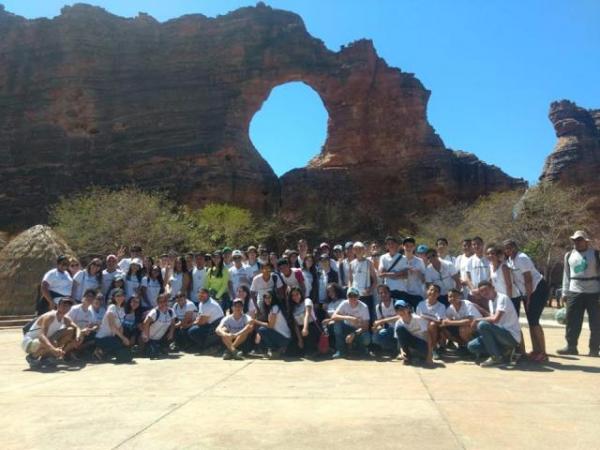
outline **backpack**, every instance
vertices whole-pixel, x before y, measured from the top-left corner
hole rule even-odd
[[[172,309],[170,307],[168,310],[169,317],[172,319],[174,315],[174,313]],[[160,316],[161,312],[158,308],[155,308],[156,312],[157,312],[156,316],[156,320],[157,322]]]

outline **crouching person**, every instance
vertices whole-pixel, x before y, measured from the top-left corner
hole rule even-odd
[[[82,303],[71,307],[67,315],[77,326],[81,330],[80,334],[81,338],[74,341],[75,344],[73,350],[67,356],[74,360],[78,360],[86,352],[91,352],[95,344],[95,338],[99,325],[92,309],[92,304],[96,297],[96,291],[93,289],[87,289],[82,298]]]
[[[232,359],[243,360],[243,351],[250,351],[250,341],[246,340],[253,330],[253,319],[248,315],[243,313],[243,300],[239,298],[235,298],[232,304],[232,314],[224,316],[216,330],[216,334],[220,337],[226,349],[223,355],[223,359]]]
[[[448,299],[450,304],[446,310],[446,314],[440,326],[440,330],[443,337],[456,343],[459,347],[460,353],[468,353],[466,346],[475,336],[475,324],[474,320],[483,317],[476,305],[470,301],[461,299],[461,292],[457,289],[450,289],[448,292]]]
[[[369,356],[368,347],[371,341],[369,329],[369,310],[365,303],[359,301],[359,293],[358,289],[350,287],[347,291],[347,299],[342,301],[332,316],[334,323],[334,330],[336,351],[333,356],[334,359],[344,357],[349,349],[354,345],[358,346],[365,356]]]
[[[26,354],[26,360],[32,369],[38,369],[46,367],[52,367],[56,365],[56,360],[65,357],[63,356],[76,346],[76,339],[81,340],[81,331],[77,326],[67,315],[70,309],[73,304],[73,300],[69,297],[63,297],[58,300],[57,309],[49,311],[38,317],[28,330],[23,336],[22,347]]]
[[[410,304],[403,300],[398,300],[394,302],[394,307],[398,315],[398,320],[395,327],[396,336],[404,364],[409,365],[413,363],[415,357],[424,359],[426,366],[433,367],[432,351],[433,347],[428,329],[429,324],[428,320],[412,313]]]
[[[372,328],[373,335],[372,338],[374,344],[378,346],[382,350],[397,355],[397,342],[394,336],[394,327],[395,323],[398,319],[393,303],[388,285],[381,285],[377,288],[380,301],[375,309],[377,318],[374,322]]]
[[[224,315],[223,311],[219,303],[210,297],[208,289],[200,288],[198,292],[198,313],[193,325],[189,328],[188,333],[189,338],[194,344],[197,350],[202,351],[211,346],[218,344],[218,338],[216,334],[216,330],[220,323]]]
[[[150,310],[143,323],[142,341],[144,342],[146,355],[152,358],[156,358],[166,354],[169,342],[173,342],[175,325],[175,315],[172,309],[168,305],[168,294],[161,294],[158,298],[156,307]]]
[[[478,286],[480,295],[489,302],[490,316],[475,319],[477,330],[479,336],[468,343],[468,349],[478,358],[484,354],[490,355],[488,359],[481,363],[481,367],[488,367],[502,364],[503,359],[509,359],[521,340],[521,332],[517,314],[512,302],[508,296],[497,292],[490,281],[481,281]]]
[[[94,355],[96,359],[101,360],[108,356],[110,358],[115,357],[118,363],[130,362],[132,358],[129,339],[125,335],[123,331],[123,323],[125,316],[124,304],[125,302],[125,292],[121,289],[116,289],[112,292],[111,299],[111,304],[109,305],[96,334],[96,348]]]
[[[265,350],[267,357],[272,358],[278,357],[286,351],[291,338],[291,331],[285,318],[277,301],[273,299],[271,292],[265,292],[258,305],[258,312],[255,321],[257,328],[256,344],[261,348]]]
[[[191,300],[187,299],[183,291],[179,291],[175,298],[175,302],[173,306],[173,310],[175,315],[175,328],[174,341],[171,345],[171,350],[187,350],[192,346],[193,342],[190,337],[189,332],[196,320],[198,310],[195,304]]]

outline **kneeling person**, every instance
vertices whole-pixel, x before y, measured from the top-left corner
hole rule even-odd
[[[375,309],[377,318],[374,322],[372,328],[373,338],[373,343],[380,347],[383,351],[390,351],[397,355],[397,343],[394,334],[394,326],[398,318],[394,307],[390,289],[387,285],[381,285],[377,288],[380,301]]]
[[[466,346],[470,340],[474,337],[476,326],[475,320],[483,317],[476,305],[469,301],[461,299],[461,292],[457,289],[450,289],[448,293],[448,298],[450,304],[446,310],[446,315],[441,324],[441,332],[443,337],[458,344],[460,349],[466,350]]]

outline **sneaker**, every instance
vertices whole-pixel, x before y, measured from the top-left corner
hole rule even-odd
[[[26,356],[26,360],[30,367],[30,368],[35,370],[40,368],[42,365],[42,363],[40,359],[35,357],[31,354],[27,354]]]
[[[57,363],[57,359],[55,357],[49,356],[47,357],[41,358],[41,360],[40,361],[42,366],[47,367],[56,367]]]
[[[597,349],[595,350],[590,350],[588,354],[589,357],[599,357],[600,355],[599,350]]]
[[[565,347],[556,351],[557,354],[560,355],[579,355],[578,351],[576,347],[572,347],[566,346],[568,347]]]
[[[264,356],[264,354],[263,354],[258,351],[254,349],[248,353],[249,358],[250,357],[255,358],[260,358]]]
[[[233,353],[233,359],[238,360],[244,360],[243,352],[240,350],[238,350]]]
[[[169,351],[173,352],[177,352],[180,350],[175,342],[171,342],[169,345]]]
[[[491,367],[500,365],[502,362],[500,358],[492,356],[485,360],[486,361],[481,362],[480,367]]]
[[[267,351],[267,355],[269,359],[276,359],[280,358],[281,353],[277,350],[272,350],[270,349]]]
[[[340,359],[344,357],[342,356],[344,356],[342,352],[338,351],[336,351],[332,356],[333,359]]]
[[[225,350],[222,356],[223,360],[231,360],[233,357],[232,353],[228,350]]]
[[[440,360],[441,358],[439,353],[438,350],[434,349],[432,352],[432,359],[436,360]]]

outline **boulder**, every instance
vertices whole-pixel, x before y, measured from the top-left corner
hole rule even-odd
[[[35,313],[35,302],[38,296],[39,288],[43,275],[56,265],[56,258],[62,254],[70,256],[74,256],[73,252],[65,241],[48,226],[36,225],[14,237],[0,252],[0,315],[10,315],[31,314]]]

